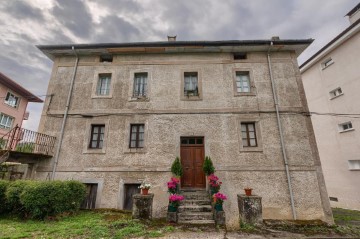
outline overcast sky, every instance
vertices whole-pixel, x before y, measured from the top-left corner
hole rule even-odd
[[[177,40],[227,40],[268,39],[274,36],[278,36],[282,39],[296,39],[315,38],[314,42],[299,58],[299,64],[303,62],[348,26],[348,18],[343,16],[354,7],[360,0],[132,0],[0,0],[0,71],[32,92],[37,95],[45,95],[52,67],[52,61],[46,58],[34,45],[46,44],[90,43],[152,41],[165,41],[167,35],[178,35]],[[42,104],[31,103],[27,106],[30,113],[30,119],[23,124],[25,128],[37,130],[42,108]]]

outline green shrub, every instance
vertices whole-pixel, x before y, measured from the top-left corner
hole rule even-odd
[[[20,201],[20,196],[21,194],[24,190],[25,186],[31,183],[31,181],[25,181],[19,180],[9,183],[9,184],[7,188],[6,195],[6,199],[9,206],[9,210],[14,213],[23,216],[25,212],[22,204]]]
[[[85,187],[82,183],[74,181],[48,181],[44,182],[38,182],[30,183],[26,185],[23,192],[20,196],[20,200],[26,211],[32,218],[39,219],[43,219],[49,216],[55,216],[64,212],[73,212],[79,209],[79,207],[85,196]]]
[[[212,161],[210,157],[206,156],[204,161],[203,168],[204,173],[208,176],[214,173],[215,171],[215,169],[213,165]]]
[[[180,160],[179,156],[178,158],[177,156],[171,167],[171,171],[175,176],[180,177],[181,177],[183,173],[182,166]]]
[[[6,192],[9,182],[4,180],[0,180],[0,214],[4,212],[8,209],[8,204],[6,198]]]

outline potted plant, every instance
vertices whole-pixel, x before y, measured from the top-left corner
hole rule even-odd
[[[223,211],[223,204],[224,200],[228,200],[227,199],[226,195],[219,192],[217,194],[216,192],[213,196],[215,204],[214,207],[216,211]]]
[[[213,165],[212,161],[210,157],[206,156],[204,162],[203,166],[203,170],[206,176],[209,176],[215,172],[215,169]]]
[[[150,183],[142,182],[142,183],[139,187],[141,190],[141,194],[144,195],[148,195],[148,192],[151,187],[151,184]]]
[[[245,188],[244,189],[246,196],[251,196],[252,194],[252,188],[247,187]]]
[[[179,156],[178,158],[177,156],[171,167],[171,171],[174,175],[175,177],[179,178],[181,177],[183,173],[182,166],[180,160]]]
[[[170,179],[172,180],[167,183],[168,191],[171,194],[176,194],[179,190],[179,186],[180,180],[177,178],[173,177]]]
[[[177,208],[179,207],[180,203],[180,201],[184,200],[184,196],[176,194],[173,194],[169,196],[169,204],[168,211],[171,212],[177,212]]]
[[[216,175],[212,174],[208,177],[209,181],[210,189],[212,195],[220,191],[220,189],[222,182],[220,182],[218,177]]]

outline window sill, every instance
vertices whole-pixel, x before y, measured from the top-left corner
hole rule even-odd
[[[263,152],[263,148],[261,147],[242,147],[240,150],[240,152]]]
[[[138,153],[143,154],[147,153],[146,148],[127,148],[126,151],[123,152],[126,154],[131,154]]]
[[[249,96],[256,96],[256,93],[254,92],[243,92],[241,93],[235,93],[234,97]]]
[[[332,100],[341,96],[345,94],[343,93],[340,94],[329,99]]]
[[[132,97],[127,101],[132,102],[148,102],[150,101],[150,97],[149,99],[146,95],[145,97]]]
[[[181,100],[184,101],[200,101],[203,99],[199,96],[182,96]]]
[[[100,95],[92,95],[91,98],[94,99],[108,99],[112,98],[112,95],[102,95],[104,96]]]
[[[351,129],[343,130],[344,131],[339,131],[339,133],[345,133],[350,131],[354,131],[356,129],[352,128]]]
[[[88,148],[82,152],[84,153],[82,154],[104,154],[106,153],[104,148],[100,149],[96,149]]]

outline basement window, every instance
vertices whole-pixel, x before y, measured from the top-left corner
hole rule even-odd
[[[338,202],[338,198],[336,197],[329,197],[329,200],[332,201]]]
[[[247,54],[245,53],[235,53],[233,54],[234,60],[243,60],[247,59]]]
[[[113,56],[109,54],[102,54],[104,55],[100,55],[100,62],[113,62]]]

